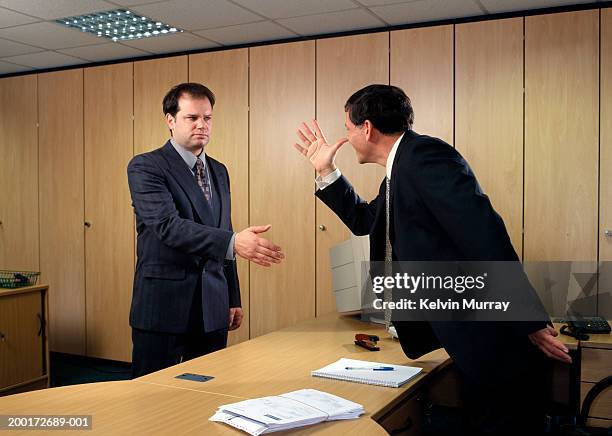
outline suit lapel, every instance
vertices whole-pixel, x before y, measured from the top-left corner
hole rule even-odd
[[[379,189],[378,197],[382,201],[378,201],[374,221],[370,235],[371,254],[370,256],[372,261],[383,261],[385,252],[385,210],[386,204],[385,200],[386,192],[386,181],[383,179]]]
[[[394,158],[391,176],[390,191],[390,201],[389,199],[390,207],[390,238],[392,241],[394,236],[393,215],[393,210],[394,197],[397,190],[398,179],[397,175],[399,171],[399,166],[398,162],[403,151],[410,146],[409,144],[418,134],[412,130],[407,130],[404,135],[399,145]],[[383,187],[383,195],[386,195],[386,187]],[[383,213],[383,219],[385,216]]]
[[[219,226],[223,229],[229,229],[229,216],[228,209],[230,204],[229,191],[223,172],[223,166],[218,162],[212,158],[207,156],[206,158],[210,164],[210,173],[218,190],[219,200]]]
[[[188,166],[169,141],[162,147],[162,152],[169,164],[169,171],[181,186],[187,195],[202,223],[207,224],[213,224],[213,215],[210,207],[206,201],[202,192],[194,176]]]

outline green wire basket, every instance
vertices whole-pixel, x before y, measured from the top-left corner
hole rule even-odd
[[[0,270],[0,288],[7,288],[11,289],[35,285],[37,283],[40,272],[20,271]]]

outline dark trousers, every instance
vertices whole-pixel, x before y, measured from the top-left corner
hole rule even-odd
[[[495,377],[487,383],[481,384],[469,383],[464,380],[463,387],[463,394],[464,434],[472,436],[483,435],[493,435],[497,436],[506,435],[540,435],[544,433],[546,412],[549,401],[550,383],[550,363],[543,354],[531,359],[530,370],[516,375],[512,378]]]
[[[160,333],[132,328],[132,340],[133,344],[132,361],[132,378],[139,377],[218,350],[225,348],[227,344],[228,329],[219,330],[206,333],[202,332],[191,332],[182,334]]]

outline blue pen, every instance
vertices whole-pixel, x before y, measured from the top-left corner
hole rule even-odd
[[[381,366],[379,367],[345,367],[345,370],[364,370],[383,371],[393,371],[394,369],[393,367],[385,366]]]

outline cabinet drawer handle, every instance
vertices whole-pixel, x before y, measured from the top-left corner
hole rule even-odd
[[[39,321],[39,325],[38,336],[41,336],[43,332],[44,328],[44,321],[42,316],[39,312],[37,315],[37,317]]]
[[[1,339],[4,343],[6,340],[6,336],[4,332],[0,331],[0,341]]]
[[[91,222],[87,221],[84,222],[85,227],[90,228],[92,226]]]

